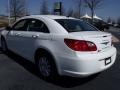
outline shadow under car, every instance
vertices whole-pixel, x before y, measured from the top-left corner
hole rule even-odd
[[[23,68],[24,66],[24,69],[28,71],[34,75],[35,76],[36,76],[41,79],[45,81],[53,84],[54,85],[55,85],[66,88],[70,88],[78,86],[86,83],[92,80],[98,76],[98,74],[93,75],[85,78],[78,78],[74,77],[62,76],[55,77],[55,79],[53,80],[46,80],[41,77],[37,68],[34,63],[33,63],[28,60],[27,60],[20,56],[10,51],[9,50],[7,54],[6,52],[6,55],[18,64],[22,66]]]

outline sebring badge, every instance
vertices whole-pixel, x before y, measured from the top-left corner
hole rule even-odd
[[[102,42],[104,43],[100,43],[103,44],[107,45],[107,44],[110,42]]]

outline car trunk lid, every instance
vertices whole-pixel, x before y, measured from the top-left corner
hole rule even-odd
[[[70,34],[77,36],[81,36],[84,40],[93,42],[97,47],[97,51],[101,52],[106,50],[110,48],[111,46],[111,42],[112,44],[111,39],[112,38],[111,34],[105,32],[97,31],[86,31],[82,32],[74,32]]]

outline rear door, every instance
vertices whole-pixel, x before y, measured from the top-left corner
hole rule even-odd
[[[49,31],[47,27],[44,22],[41,21],[36,19],[29,19],[27,26],[27,32],[22,33],[21,41],[22,45],[21,50],[20,51],[22,56],[26,57],[26,58],[31,60],[34,58],[34,54],[37,44],[35,43],[39,41],[40,42],[44,40],[48,37],[49,40],[48,34],[49,36]]]

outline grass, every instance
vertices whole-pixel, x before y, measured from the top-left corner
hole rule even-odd
[[[8,26],[8,22],[7,19],[1,19],[0,17],[0,28]]]

